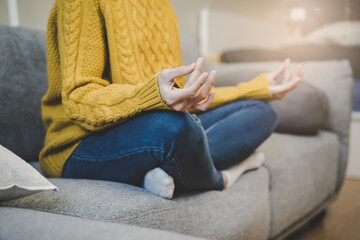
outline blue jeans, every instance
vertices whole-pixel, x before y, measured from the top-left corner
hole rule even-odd
[[[261,143],[270,136],[277,124],[278,120],[276,113],[268,103],[260,100],[247,100],[233,102],[197,115],[191,114],[187,111],[181,112],[162,110],[155,110],[143,112],[125,122],[90,136],[81,142],[68,159],[63,169],[62,178],[82,178],[114,181],[141,186],[145,175],[149,170],[159,167],[174,178],[176,189],[197,190],[222,190],[224,186],[222,175],[220,171],[242,161],[252,154]]]

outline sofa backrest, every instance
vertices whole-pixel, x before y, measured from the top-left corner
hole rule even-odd
[[[37,161],[39,153],[43,145],[45,134],[45,130],[41,118],[41,98],[46,92],[48,84],[47,77],[46,52],[46,33],[42,31],[27,29],[20,27],[12,27],[0,25],[0,125],[0,144],[12,151],[22,158],[28,161]]]

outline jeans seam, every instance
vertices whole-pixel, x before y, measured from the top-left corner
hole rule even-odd
[[[174,155],[173,157],[169,151],[168,155],[170,156],[170,159],[167,160],[169,161],[173,160],[175,163],[176,168],[181,181],[185,187],[185,188],[190,189],[186,183],[185,182],[182,175],[177,162]]]
[[[153,150],[158,151],[164,153],[165,151],[159,148],[138,148],[131,151],[125,153],[109,155],[103,157],[99,156],[98,157],[94,157],[87,155],[80,156],[79,154],[74,153],[70,156],[80,160],[112,160],[118,158],[118,157],[127,156],[133,153],[136,153],[145,150]]]
[[[83,161],[87,160],[91,161],[104,160],[114,160],[120,157],[127,156],[133,153],[135,153],[146,150],[153,150],[164,153],[165,151],[161,149],[157,148],[137,148],[139,149],[135,149],[135,150],[120,154],[109,155],[105,157],[86,157],[78,155],[74,153],[70,156],[78,160],[83,160]]]

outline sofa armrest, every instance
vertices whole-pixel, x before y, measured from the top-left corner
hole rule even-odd
[[[339,190],[342,184],[344,178],[348,156],[348,143],[350,123],[353,101],[353,79],[351,66],[349,60],[329,60],[327,61],[314,61],[302,62],[304,73],[303,81],[306,81],[323,90],[329,99],[330,107],[330,111],[324,128],[337,134],[340,142],[340,151],[338,169],[338,179],[336,189]],[[214,68],[218,70],[217,78],[215,82],[215,86],[228,86],[235,85],[239,82],[248,81],[262,73],[271,71],[279,67],[282,62],[278,61],[271,61],[269,62],[257,62],[235,63],[206,63],[204,67],[204,71],[209,71]],[[295,72],[297,63],[291,63],[291,71]]]

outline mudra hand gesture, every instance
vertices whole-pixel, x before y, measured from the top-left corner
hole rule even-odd
[[[201,73],[203,65],[203,57],[197,59],[196,63],[190,64],[192,65],[177,67],[179,68],[167,69],[161,71],[158,77],[158,82],[161,96],[164,102],[175,110],[178,111],[184,111],[190,108],[199,109],[197,110],[205,111],[212,102],[213,101],[215,92],[210,92],[214,84],[216,76],[216,71],[214,70],[209,73],[205,72]],[[174,78],[184,76],[189,74],[192,73],[182,89],[174,87]]]
[[[286,93],[292,90],[297,87],[301,80],[303,76],[303,70],[301,65],[298,65],[297,68],[296,72],[294,76],[291,76],[290,69],[290,59],[286,59],[281,66],[277,69],[267,74],[268,81],[269,85],[269,90],[272,94],[275,99],[277,99],[281,100],[284,98]],[[276,82],[276,79],[280,77],[283,73],[285,73],[284,80],[280,83]]]
[[[202,73],[203,59],[201,56],[195,63],[187,66],[183,66],[171,69],[165,69],[161,71],[158,77],[158,81],[161,97],[166,104],[177,111],[184,111],[190,108],[206,111],[207,109],[214,99],[215,92],[211,90],[214,84],[216,76],[216,71],[214,70],[209,73],[205,72]],[[290,60],[287,58],[279,68],[267,74],[269,89],[275,99],[283,99],[286,93],[297,87],[303,76],[303,71],[301,66],[299,64],[296,73],[293,77],[290,72]],[[174,87],[174,80],[175,78],[188,75],[191,74],[185,85],[182,89]],[[280,84],[276,80],[283,74],[286,74],[283,80]]]

